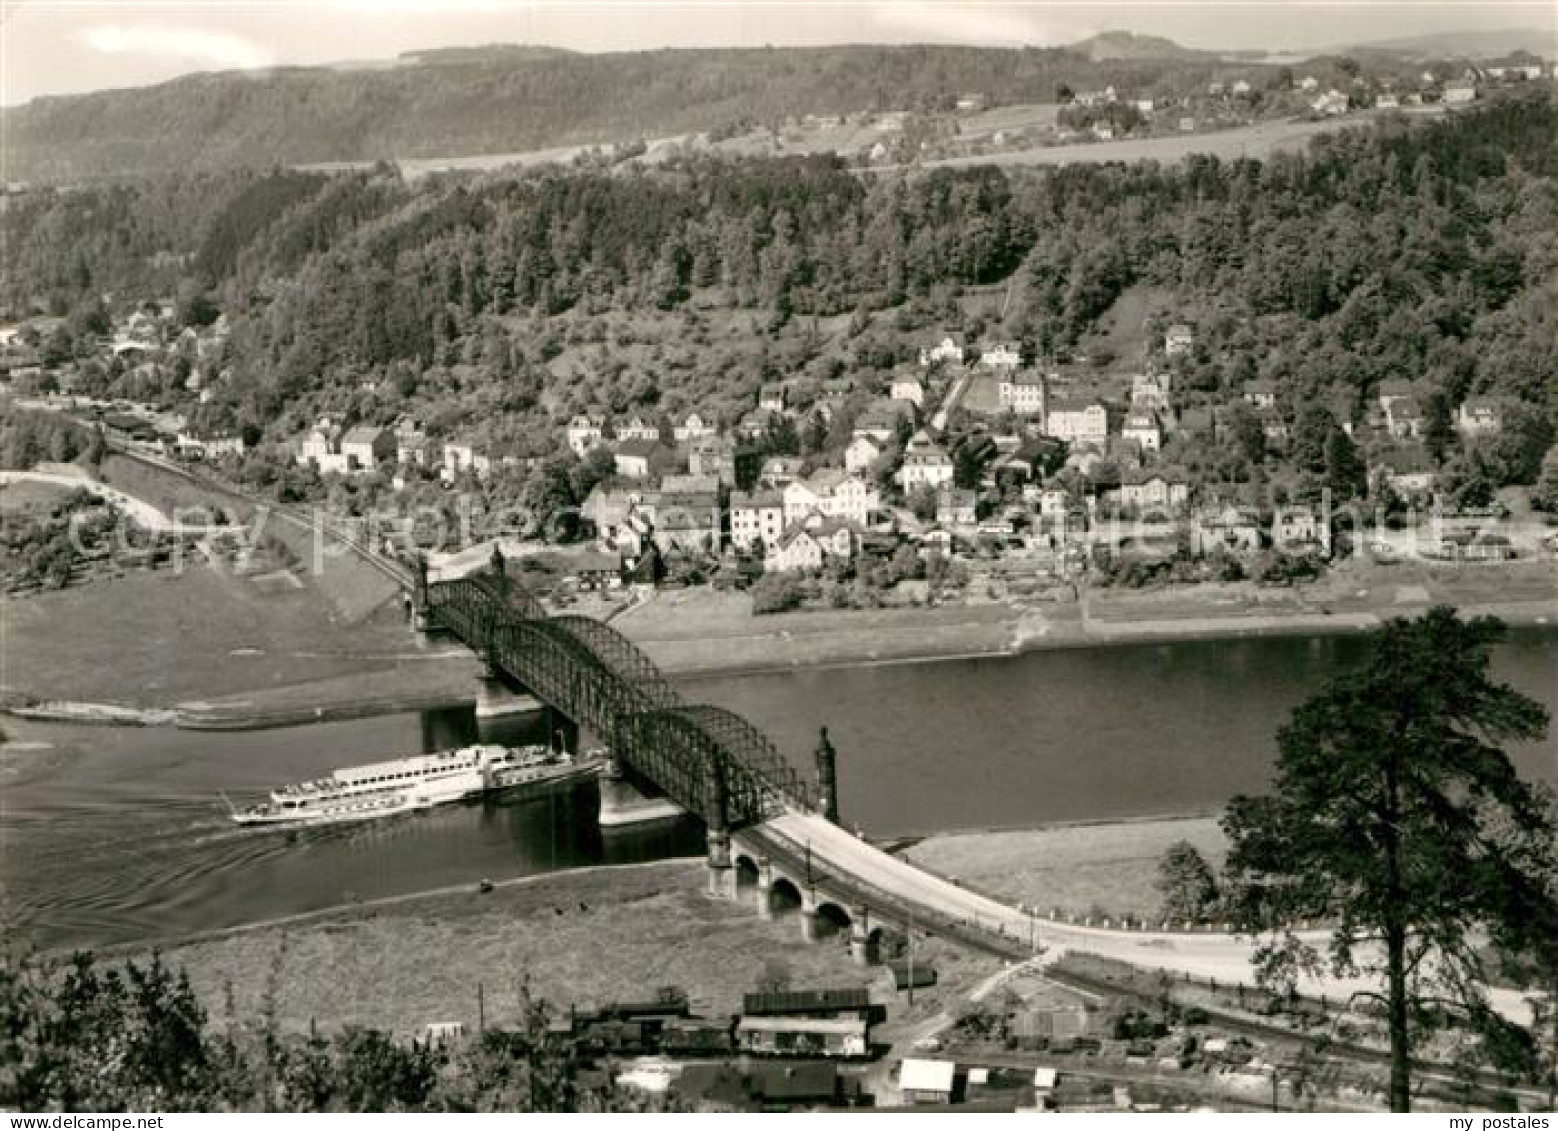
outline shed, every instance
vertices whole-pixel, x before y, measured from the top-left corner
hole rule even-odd
[[[950,1103],[954,1087],[956,1065],[953,1061],[907,1058],[901,1062],[899,1084],[905,1101],[909,1103]]]

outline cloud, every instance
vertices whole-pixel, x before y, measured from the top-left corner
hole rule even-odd
[[[913,38],[928,42],[945,42],[994,46],[1037,45],[1057,44],[1076,37],[1077,29],[1029,7],[990,8],[963,4],[933,4],[887,3],[870,8],[873,24],[897,38]]]
[[[243,37],[223,32],[176,26],[104,24],[88,28],[78,33],[76,38],[92,50],[105,54],[118,55],[130,54],[174,60],[216,70],[264,68],[272,63],[271,56],[263,47]]]

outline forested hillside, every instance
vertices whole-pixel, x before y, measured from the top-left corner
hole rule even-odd
[[[545,450],[558,442],[557,421],[585,407],[743,412],[760,380],[870,373],[907,359],[931,332],[1012,334],[1034,355],[1065,360],[1127,289],[1149,287],[1198,317],[1198,351],[1181,366],[1186,389],[1221,401],[1255,377],[1274,381],[1289,411],[1316,404],[1347,420],[1392,376],[1423,380],[1451,406],[1472,392],[1504,393],[1528,406],[1531,442],[1495,478],[1529,476],[1545,442],[1558,363],[1558,112],[1549,92],[1534,91],[1431,126],[1387,125],[1323,138],[1309,156],[1228,163],[1196,158],[1180,166],[1080,166],[1018,174],[987,168],[862,179],[831,158],[726,163],[700,159],[653,171],[563,172],[405,184],[391,173],[230,175],[28,198],[6,215],[12,312],[37,299],[86,324],[102,290],[143,298],[141,264],[173,264],[159,278],[211,289],[234,329],[202,418],[284,438],[321,412],[377,421],[416,411],[446,431],[463,429]],[[1002,325],[966,322],[955,300],[962,289],[1014,280],[1019,296]],[[629,325],[666,327],[662,345],[643,351]],[[592,360],[565,370],[555,362],[566,350]],[[179,389],[134,389],[135,395],[178,396]],[[112,386],[115,374],[99,372],[88,385]]]
[[[1003,49],[947,46],[845,46],[818,48],[671,50],[596,55],[497,49],[429,53],[390,69],[283,68],[268,72],[194,75],[152,87],[41,99],[2,112],[10,180],[56,182],[115,175],[465,154],[499,154],[572,144],[612,142],[779,121],[789,116],[947,105],[961,93],[976,93],[998,102],[1049,102],[1061,84],[1080,89],[1106,86],[1164,95],[1202,87],[1218,62],[1212,57],[1135,57],[1095,63],[1087,55],[1063,49]],[[1244,65],[1240,74],[1259,75],[1263,68]]]

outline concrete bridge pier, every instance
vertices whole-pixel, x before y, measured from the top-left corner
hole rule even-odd
[[[498,719],[524,714],[536,713],[546,709],[539,699],[512,687],[501,673],[487,669],[478,678],[475,714],[479,730]]]
[[[801,931],[803,940],[809,943],[814,943],[820,941],[822,934],[817,908],[813,899],[810,906],[803,905],[800,912]]]
[[[713,898],[724,900],[735,900],[737,896],[738,876],[730,853],[730,838],[727,830],[717,830],[711,827],[707,835],[707,875],[708,881],[707,894]]]
[[[862,966],[876,965],[880,960],[879,947],[879,936],[871,929],[868,909],[862,906],[854,909],[850,916],[851,920],[850,953],[855,964]]]
[[[774,879],[774,870],[771,862],[766,856],[757,860],[757,881],[755,887],[756,906],[760,919],[771,920],[775,917],[772,902],[772,891]]]

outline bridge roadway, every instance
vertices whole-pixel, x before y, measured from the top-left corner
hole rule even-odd
[[[957,937],[976,947],[1011,958],[1026,957],[1039,947],[1048,962],[1069,951],[1122,961],[1135,966],[1229,984],[1256,984],[1252,959],[1256,943],[1250,938],[1219,931],[1128,930],[1060,923],[1041,918],[923,870],[872,845],[814,812],[791,811],[736,834],[732,850],[738,860],[747,852],[767,852],[788,873],[809,872],[821,890],[817,901],[834,903],[851,921],[865,907],[872,925],[902,930],[912,921],[915,930]],[[1377,979],[1301,976],[1297,989],[1306,996],[1336,1000],[1359,991],[1379,991]],[[1501,1015],[1529,1024],[1530,1005],[1518,991],[1496,988],[1489,991],[1490,1002]],[[1299,936],[1323,946],[1328,930],[1299,930]]]

